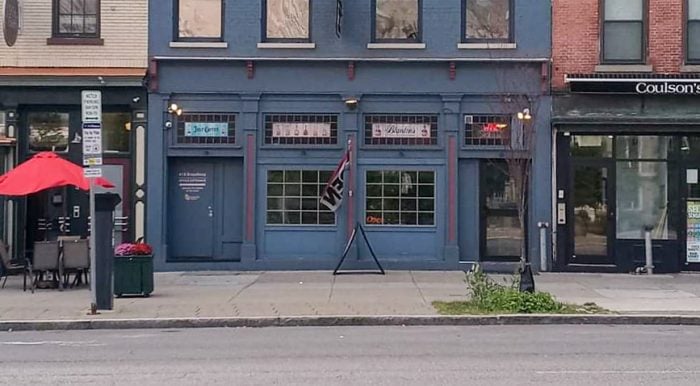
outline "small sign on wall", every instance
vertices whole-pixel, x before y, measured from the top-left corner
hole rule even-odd
[[[687,201],[687,231],[686,254],[686,261],[690,263],[700,263],[700,201]]]
[[[180,172],[178,175],[178,186],[184,192],[184,201],[195,201],[199,200],[201,191],[205,189],[207,185],[207,173],[203,172]]]
[[[430,138],[431,134],[430,131],[430,124],[424,123],[374,123],[372,126],[372,138]]]
[[[185,137],[228,137],[228,129],[229,125],[225,122],[185,122]]]
[[[276,122],[272,124],[272,138],[331,138],[331,123],[310,123],[298,122],[288,123]]]

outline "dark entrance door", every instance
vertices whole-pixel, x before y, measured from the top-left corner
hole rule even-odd
[[[243,164],[241,159],[189,159],[171,159],[169,174],[168,231],[168,260],[175,261],[239,261],[242,242]]]
[[[571,172],[571,185],[569,197],[567,218],[570,243],[567,264],[589,264],[614,266],[613,250],[615,231],[614,179],[611,167],[603,163],[595,163],[573,162]]]

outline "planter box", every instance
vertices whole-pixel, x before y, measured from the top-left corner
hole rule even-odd
[[[154,286],[153,273],[153,255],[132,255],[130,256],[115,256],[114,261],[114,294],[118,297],[125,295],[141,295],[147,298],[153,291]]]

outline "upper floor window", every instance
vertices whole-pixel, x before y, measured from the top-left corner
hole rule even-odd
[[[687,14],[688,18],[687,23],[687,30],[686,34],[687,38],[687,62],[697,63],[700,62],[700,0],[688,0],[688,5]]]
[[[604,0],[603,19],[602,48],[602,62],[640,63],[644,62],[645,42],[644,32],[645,28],[645,19],[644,15],[645,5],[645,0]]]
[[[223,35],[223,0],[176,0],[176,14],[178,18],[176,35],[178,40],[212,40],[217,41],[222,39]]]
[[[512,40],[512,31],[511,18],[513,0],[465,0],[465,17],[463,38],[469,41],[499,41],[508,42]]]
[[[94,38],[99,37],[100,31],[100,0],[54,0],[54,21],[53,36],[57,37]]]
[[[374,0],[374,9],[373,40],[379,42],[421,42],[421,10],[422,0]]]
[[[265,34],[264,41],[279,41],[300,42],[309,41],[310,37],[310,0],[264,0],[264,6]]]

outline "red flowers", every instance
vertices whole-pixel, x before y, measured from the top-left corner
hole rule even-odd
[[[115,255],[118,256],[147,255],[152,255],[153,251],[151,246],[149,244],[141,242],[135,243],[123,243],[119,245],[115,248]]]

